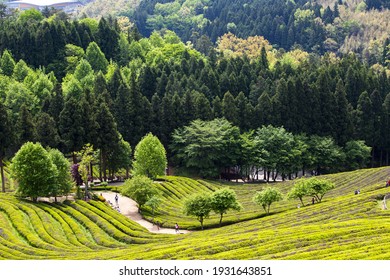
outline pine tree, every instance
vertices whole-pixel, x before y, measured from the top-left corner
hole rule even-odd
[[[17,129],[18,147],[19,147],[25,143],[30,141],[32,142],[36,141],[37,136],[36,133],[36,129],[35,125],[33,121],[33,117],[27,108],[28,107],[24,104],[23,104],[20,109],[20,113],[17,122]]]
[[[86,134],[85,129],[83,125],[83,109],[79,101],[72,97],[65,102],[64,107],[60,114],[59,119],[59,130],[61,138],[64,143],[64,150],[68,153],[72,153],[73,157],[73,162],[76,163],[76,158],[74,152],[81,150],[81,149],[86,142],[85,141]]]
[[[4,51],[0,60],[0,73],[1,73],[7,76],[12,76],[15,66],[15,62],[12,56],[8,50],[4,50]]]
[[[229,91],[225,93],[225,94],[222,101],[222,109],[223,117],[230,122],[234,124],[236,124],[238,120],[238,113],[236,105],[235,100],[232,94]]]
[[[39,142],[45,147],[57,148],[59,145],[61,140],[57,129],[55,120],[48,114],[43,112],[42,112],[37,116],[36,120],[36,124],[37,140]]]
[[[0,102],[0,144],[1,142],[0,149],[0,168],[1,176],[2,188],[2,192],[5,192],[5,183],[4,168],[3,161],[10,149],[13,141],[13,131],[11,121],[5,106],[4,106],[2,102]]]
[[[103,172],[104,181],[107,181],[107,162],[108,156],[110,152],[116,149],[120,139],[115,120],[109,109],[105,103],[101,102],[96,111],[95,116],[95,120],[98,125],[97,132],[96,144],[96,148],[100,149],[102,164],[101,168]]]

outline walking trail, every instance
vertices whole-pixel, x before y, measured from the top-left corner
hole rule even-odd
[[[97,194],[101,194],[106,200],[111,202],[114,207],[119,206],[120,213],[141,225],[151,232],[155,233],[166,234],[177,234],[174,228],[166,228],[160,227],[160,229],[155,225],[148,221],[144,219],[138,211],[137,203],[133,200],[118,193],[118,205],[116,205],[115,198],[116,192],[96,192]],[[189,233],[190,231],[180,229],[178,233]]]

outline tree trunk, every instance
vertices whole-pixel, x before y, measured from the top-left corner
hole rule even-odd
[[[383,165],[383,149],[381,149],[380,152],[380,167],[384,166]]]
[[[99,176],[100,182],[104,181],[102,179],[102,165],[103,167],[102,160],[102,153],[100,150],[99,157],[99,161],[100,165],[99,172]]]
[[[223,215],[223,213],[221,213],[220,216],[219,226],[221,226]]]
[[[303,207],[305,206],[304,202],[303,201],[302,197],[299,198]]]
[[[3,161],[1,157],[0,159],[0,164],[1,174],[2,188],[2,192],[5,192],[5,181],[4,170]]]
[[[371,168],[375,167],[374,166],[374,162],[375,158],[374,160],[375,154],[375,146],[373,146],[372,151],[371,164]]]
[[[73,164],[76,164],[77,163],[77,159],[76,154],[77,153],[73,152],[72,153]]]
[[[386,164],[388,167],[389,163],[389,151],[386,151]]]

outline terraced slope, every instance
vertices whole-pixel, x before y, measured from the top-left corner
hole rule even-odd
[[[318,204],[296,208],[296,201],[276,204],[272,215],[237,223],[219,228],[199,231],[184,235],[156,235],[148,232],[102,203],[94,202],[88,203],[81,201],[56,206],[43,203],[34,204],[18,200],[9,194],[0,194],[0,259],[390,259],[390,210],[382,210],[380,198],[390,192],[390,188],[384,186],[385,179],[390,175],[390,168],[380,168],[326,176],[335,182],[337,187]],[[221,186],[217,183],[199,181],[191,186],[187,185],[168,194],[168,188],[161,183],[160,188],[166,188],[166,202],[170,197],[172,204],[162,210],[166,211],[170,207],[177,207],[184,197],[199,188],[212,189]],[[241,215],[257,215],[249,206],[249,198],[254,190],[263,187],[262,185],[234,185],[246,209]],[[276,184],[284,193],[290,188],[291,182]],[[169,178],[176,188],[180,187],[177,182],[186,178]],[[354,195],[354,189],[361,189],[361,195]],[[179,212],[168,215],[180,217]]]
[[[171,176],[167,176],[157,185],[163,195],[163,199],[160,210],[156,215],[156,219],[164,223],[164,226],[173,227],[176,222],[183,228],[194,229],[200,229],[200,225],[196,218],[184,216],[182,210],[185,199],[192,194],[204,191],[210,193],[216,189],[223,187],[228,187],[234,189],[240,202],[243,206],[243,210],[239,212],[231,211],[224,216],[223,221],[225,225],[257,218],[264,216],[264,212],[262,208],[252,202],[252,198],[255,193],[265,187],[271,185],[276,187],[286,194],[291,188],[295,181],[280,182],[265,184],[252,184],[232,183],[201,180],[195,180],[188,178]],[[321,176],[332,181],[336,184],[336,188],[324,196],[325,201],[344,195],[353,194],[356,189],[360,189],[362,193],[384,186],[386,180],[390,175],[390,168],[386,168],[368,169]],[[277,213],[296,208],[299,201],[284,201],[276,203],[271,206],[271,212]],[[219,215],[212,213],[209,219],[205,219],[205,227],[208,228],[218,226],[219,220]],[[151,212],[145,211],[143,214],[147,220],[152,220]],[[311,199],[308,197],[306,203],[311,203]]]
[[[143,228],[102,203],[93,201],[87,203],[83,201],[71,202],[61,205],[41,203],[33,203],[17,199],[9,194],[1,194],[0,199],[0,257],[12,259],[28,259],[32,257],[36,259],[57,258],[77,258],[78,254],[88,253],[98,259],[100,258],[100,253],[95,253],[111,248],[128,248],[135,244],[155,243],[170,238],[169,236],[153,235]]]

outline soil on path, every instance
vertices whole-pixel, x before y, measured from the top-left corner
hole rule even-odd
[[[168,234],[177,234],[174,228],[166,228],[160,227],[158,230],[158,227],[150,222],[144,219],[138,211],[137,203],[133,200],[118,193],[118,202],[118,206],[115,201],[115,196],[117,193],[113,192],[95,192],[102,195],[106,200],[111,202],[114,207],[119,206],[120,213],[141,225],[151,232],[155,233]],[[179,232],[181,234],[185,233],[189,233],[190,231],[180,229]]]

